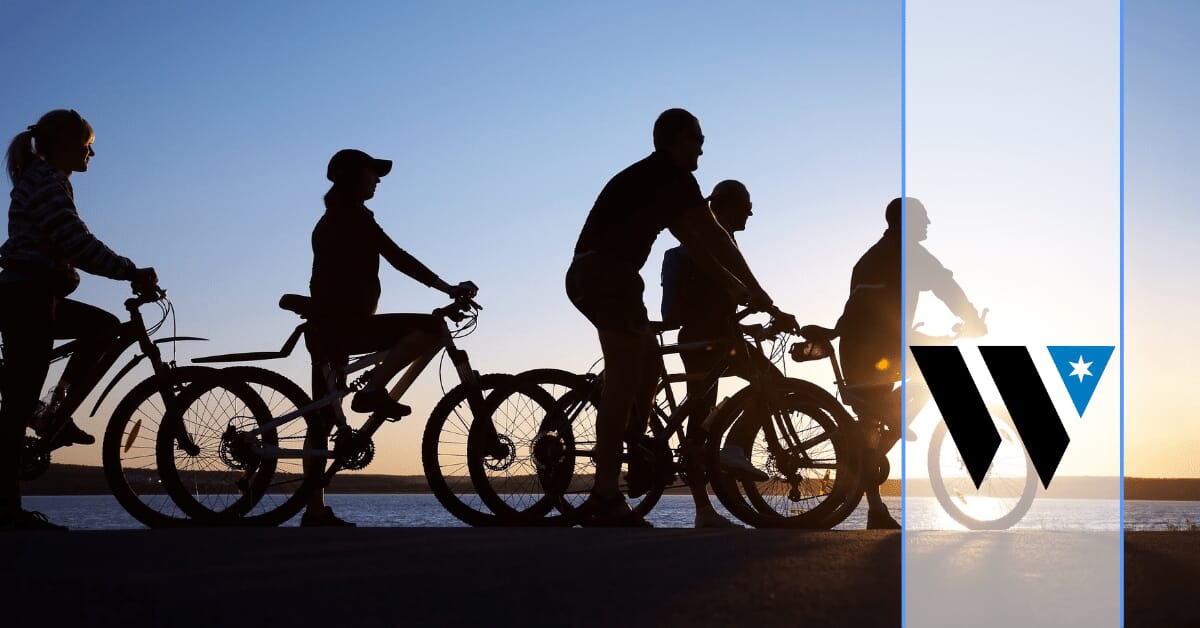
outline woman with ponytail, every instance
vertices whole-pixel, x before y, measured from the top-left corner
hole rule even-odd
[[[86,172],[93,150],[94,134],[91,125],[74,110],[52,110],[14,137],[6,154],[6,169],[13,185],[8,216],[8,237],[0,248],[0,334],[3,340],[6,365],[4,381],[0,382],[0,530],[51,530],[66,529],[47,521],[43,515],[21,509],[19,482],[20,458],[27,425],[57,445],[90,444],[96,440],[70,420],[55,427],[32,422],[47,372],[55,339],[79,339],[54,393],[58,416],[69,416],[76,408],[61,402],[68,387],[89,377],[118,331],[119,319],[102,309],[66,298],[80,282],[76,269],[117,280],[132,281],[136,291],[154,287],[158,281],[153,268],[138,268],[132,261],[116,254],[90,232],[77,213],[70,178],[73,172]]]

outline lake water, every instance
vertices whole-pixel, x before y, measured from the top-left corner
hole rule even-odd
[[[446,512],[432,495],[355,495],[327,495],[327,501],[342,518],[370,527],[462,527],[466,526]],[[79,530],[103,530],[137,528],[143,527],[122,509],[113,497],[105,495],[82,496],[25,496],[23,500],[25,509],[41,511],[53,521]],[[1059,499],[1039,498],[1014,529],[1111,530],[1118,502],[1110,500]],[[1200,524],[1200,501],[1130,501],[1125,503],[1125,530],[1158,530],[1181,529]],[[692,526],[694,512],[690,497],[685,495],[666,495],[647,518],[659,528],[686,528]],[[909,510],[908,523],[913,528],[957,529],[957,525],[947,521],[935,499],[930,497],[917,497],[908,499]],[[860,529],[866,526],[866,501],[837,529]],[[899,498],[885,499],[899,519]],[[299,525],[298,517],[286,525]]]

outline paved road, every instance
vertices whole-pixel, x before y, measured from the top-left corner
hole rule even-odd
[[[47,626],[203,626],[210,628],[245,626],[756,626],[900,626],[900,534],[895,532],[847,532],[547,529],[376,529],[218,529],[17,534],[0,535],[0,591],[11,609],[0,624]],[[1135,533],[1126,537],[1130,626],[1200,626],[1200,612],[1194,593],[1200,570],[1200,533]]]

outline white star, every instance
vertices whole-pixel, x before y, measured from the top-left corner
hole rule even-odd
[[[1093,376],[1089,369],[1093,362],[1084,362],[1081,354],[1077,362],[1068,362],[1068,364],[1075,368],[1073,370],[1068,376],[1078,376],[1080,383],[1082,383],[1084,376]]]

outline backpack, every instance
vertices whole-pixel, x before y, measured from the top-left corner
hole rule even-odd
[[[693,268],[686,250],[683,246],[677,246],[665,252],[661,273],[662,297],[661,313],[663,323],[670,329],[678,328],[682,325],[684,313],[688,309],[687,298],[688,286]]]

